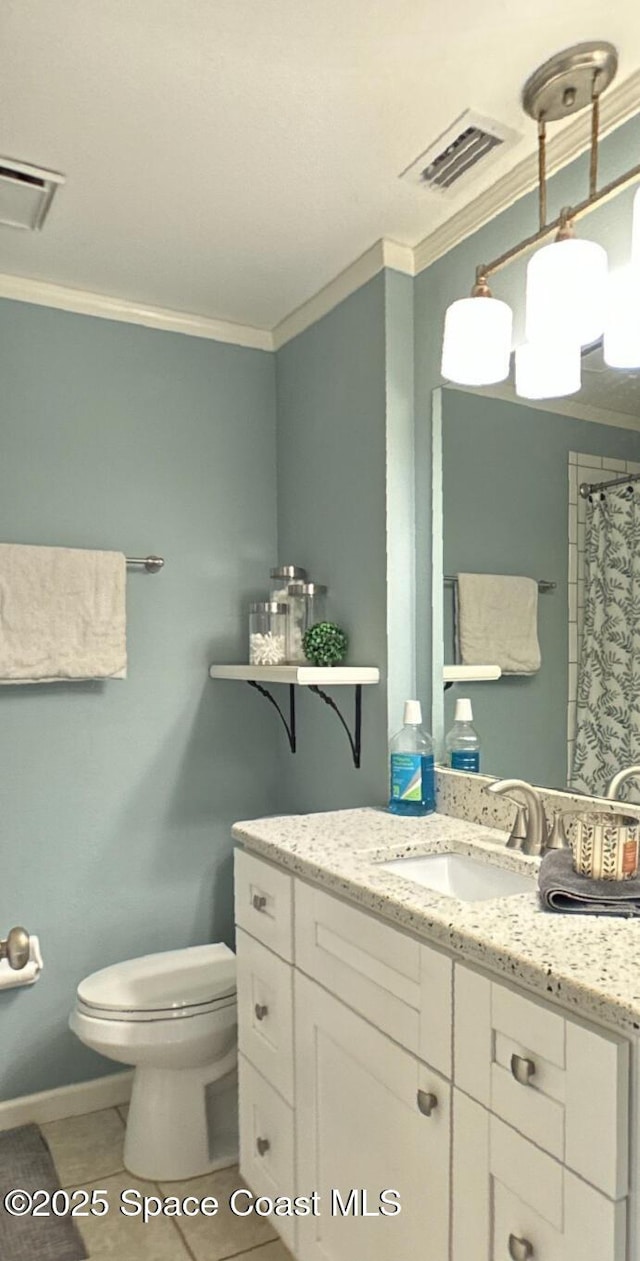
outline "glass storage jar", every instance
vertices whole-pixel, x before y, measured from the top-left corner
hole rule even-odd
[[[292,565],[283,565],[270,570],[270,599],[285,603],[288,599],[288,584],[294,581],[306,581],[308,577],[307,572],[303,567]]]
[[[318,622],[325,620],[325,606],[327,587],[320,584],[298,581],[293,581],[288,585],[288,629],[287,660],[294,665],[306,662],[303,646],[303,638],[307,629]]]
[[[284,664],[287,659],[287,603],[270,600],[251,603],[249,609],[249,664],[263,666]]]

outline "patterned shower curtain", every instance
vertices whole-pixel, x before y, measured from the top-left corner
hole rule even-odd
[[[619,769],[640,762],[640,483],[594,495],[587,503],[585,555],[585,603],[578,680],[576,741],[571,785],[589,793],[602,794],[609,780]],[[629,784],[628,796],[637,800],[637,784]]]

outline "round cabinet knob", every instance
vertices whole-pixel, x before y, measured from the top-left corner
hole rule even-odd
[[[529,1240],[510,1234],[508,1243],[509,1255],[513,1261],[527,1261],[534,1256],[534,1250],[533,1246]]]
[[[417,1096],[417,1103],[419,1111],[425,1116],[430,1117],[432,1113],[438,1106],[438,1100],[435,1094],[418,1089]]]
[[[256,1018],[259,1021],[263,1021],[268,1014],[268,1008],[266,1005],[256,1004],[254,1009]]]
[[[536,1071],[536,1067],[534,1061],[529,1058],[513,1053],[511,1057],[511,1072],[516,1081],[523,1085],[529,1085]]]
[[[266,896],[262,895],[254,894],[252,900],[253,908],[257,911],[261,912],[265,909],[267,900]]]
[[[25,967],[29,961],[30,949],[30,938],[28,933],[23,927],[15,927],[10,930],[7,938],[6,947],[6,957],[11,969],[16,970],[20,970]]]
[[[267,1138],[258,1137],[256,1141],[256,1145],[258,1153],[261,1157],[265,1155],[270,1149],[270,1142]]]

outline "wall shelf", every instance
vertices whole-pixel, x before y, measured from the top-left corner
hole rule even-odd
[[[379,669],[371,667],[322,667],[291,665],[271,666],[238,665],[211,665],[209,669],[209,677],[262,682],[279,682],[306,686],[319,685],[323,683],[333,686],[378,684],[380,675]]]
[[[494,681],[500,679],[502,675],[502,669],[496,665],[475,665],[471,666],[457,665],[444,665],[443,676],[445,683],[466,682]]]
[[[286,731],[291,752],[295,753],[297,748],[295,690],[296,686],[303,686],[323,700],[336,714],[347,735],[355,767],[359,769],[361,761],[361,738],[362,686],[378,684],[380,676],[379,668],[371,667],[323,667],[288,665],[274,666],[231,665],[210,665],[209,672],[210,678],[243,681],[256,690],[274,706]],[[329,686],[353,686],[355,693],[355,707],[353,735],[335,700],[324,691],[322,685]],[[289,714],[287,719],[274,695],[265,685],[279,683],[289,685]]]

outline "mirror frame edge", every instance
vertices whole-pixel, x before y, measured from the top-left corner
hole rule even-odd
[[[431,418],[432,426],[431,460],[432,517],[431,564],[432,568],[431,585],[432,597],[431,601],[432,685],[431,733],[436,744],[436,761],[443,747],[444,735],[444,543],[442,433],[443,388],[439,386],[432,390]]]

